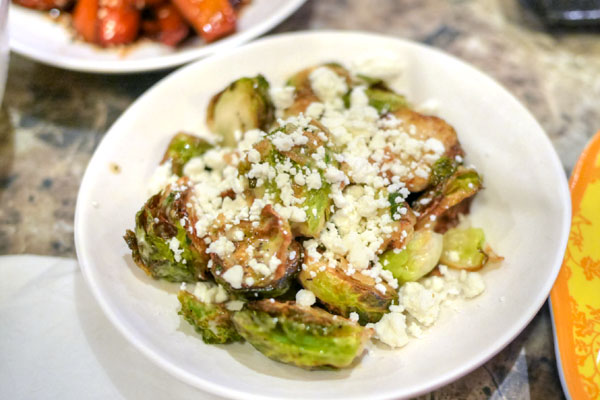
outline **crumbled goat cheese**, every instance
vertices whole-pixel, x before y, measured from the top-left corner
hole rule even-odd
[[[193,294],[202,302],[209,304],[218,303],[222,303],[228,300],[229,297],[224,287],[210,282],[197,282],[194,289]]]
[[[240,289],[242,284],[243,276],[244,274],[242,265],[235,265],[230,268],[221,275],[222,278],[230,284],[232,288],[236,289]]]
[[[429,326],[433,324],[437,318],[439,313],[439,303],[435,300],[433,292],[427,289],[419,283],[415,282],[407,282],[399,289],[399,302],[405,307],[406,311],[420,323],[425,326]]]
[[[316,298],[314,294],[310,290],[302,289],[296,293],[296,303],[300,305],[309,307],[316,303]]]
[[[318,98],[324,102],[331,101],[346,93],[348,89],[345,79],[337,74],[329,68],[325,67],[318,67],[310,73],[309,78],[312,88]]]
[[[182,260],[182,254],[184,250],[180,247],[180,243],[176,237],[172,237],[169,242],[169,247],[171,251],[172,251],[174,256],[174,260],[177,262],[181,262]]]
[[[295,88],[291,86],[287,86],[283,87],[271,87],[270,92],[271,98],[275,107],[282,110],[288,108],[293,104],[294,100],[294,96]]]
[[[404,314],[397,312],[389,312],[391,313],[384,314],[382,318],[373,326],[375,330],[377,338],[383,343],[393,348],[403,347],[408,343],[409,339],[406,330],[406,318]]]

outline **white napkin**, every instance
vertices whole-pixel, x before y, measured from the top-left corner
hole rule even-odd
[[[149,361],[122,337],[106,318],[90,293],[75,260],[58,258],[23,255],[0,257],[0,398],[5,399],[186,399],[217,399],[218,397],[200,391],[174,378]]]

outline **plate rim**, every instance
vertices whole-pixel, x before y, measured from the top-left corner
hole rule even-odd
[[[11,50],[24,57],[44,64],[63,69],[88,73],[111,74],[130,74],[144,72],[158,71],[179,66],[233,48],[238,47],[263,35],[277,26],[293,14],[304,4],[307,0],[289,0],[287,4],[278,9],[272,16],[244,31],[239,31],[210,44],[206,44],[183,53],[179,52],[142,59],[132,60],[107,60],[85,59],[69,56],[57,58],[49,53],[28,45],[15,38],[10,32],[12,25],[9,18],[7,30],[9,38],[9,46]],[[14,10],[23,11],[37,11],[35,10],[20,10],[18,5],[9,3],[9,16]]]
[[[177,378],[195,387],[220,396],[239,399],[272,400],[277,398],[273,395],[260,395],[227,388],[195,375],[161,358],[153,349],[142,344],[118,322],[118,318],[113,312],[100,294],[100,290],[86,273],[86,260],[81,257],[84,246],[78,234],[82,229],[84,188],[88,186],[90,168],[101,148],[114,139],[111,133],[121,119],[147,96],[151,96],[152,92],[179,74],[183,74],[204,62],[218,62],[221,58],[226,58],[233,52],[258,46],[268,46],[270,42],[292,40],[303,37],[317,36],[346,37],[358,36],[367,37],[373,40],[381,39],[398,41],[405,46],[414,47],[452,59],[463,67],[487,80],[491,84],[497,86],[507,97],[518,108],[538,127],[541,134],[540,141],[546,147],[552,166],[553,175],[560,178],[557,187],[557,193],[561,199],[560,203],[564,206],[560,220],[563,227],[559,242],[555,248],[557,256],[549,272],[542,290],[537,293],[528,313],[522,313],[519,317],[503,335],[498,337],[493,346],[489,346],[490,350],[473,357],[471,361],[461,367],[440,376],[435,380],[415,388],[410,392],[400,390],[383,392],[370,395],[369,399],[394,399],[417,396],[433,391],[466,375],[482,365],[501,351],[517,337],[527,326],[545,303],[562,264],[562,254],[566,248],[570,229],[571,213],[571,201],[566,174],[558,155],[547,134],[529,110],[509,91],[492,77],[463,60],[449,53],[419,42],[377,33],[354,30],[313,30],[290,32],[269,36],[234,49],[230,49],[206,59],[199,60],[175,71],[160,80],[148,89],[131,104],[112,125],[100,142],[90,160],[82,179],[76,205],[74,231],[77,256],[85,279],[104,312],[116,328],[139,350],[152,361]],[[350,396],[346,399],[356,399],[363,398]]]

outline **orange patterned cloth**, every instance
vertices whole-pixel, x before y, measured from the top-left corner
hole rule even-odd
[[[570,185],[572,201],[572,225],[563,265],[550,295],[554,321],[556,337],[565,386],[572,399],[600,399],[600,131],[582,154],[570,179]]]

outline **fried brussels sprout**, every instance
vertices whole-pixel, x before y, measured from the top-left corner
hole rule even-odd
[[[325,168],[330,165],[337,166],[337,162],[333,157],[333,153],[325,144],[322,135],[329,135],[327,129],[313,119],[311,126],[314,130],[308,129],[302,130],[303,144],[292,145],[287,151],[279,150],[273,143],[293,134],[298,137],[297,127],[292,124],[288,124],[273,131],[263,140],[256,144],[254,148],[260,155],[261,162],[267,163],[276,170],[285,169],[294,180],[289,181],[291,192],[284,193],[275,178],[259,182],[255,179],[250,178],[250,187],[254,197],[261,198],[267,193],[272,196],[275,202],[285,206],[294,205],[306,211],[305,221],[300,222],[292,220],[291,225],[294,236],[318,237],[330,216],[332,201],[330,197],[331,186],[324,178]],[[305,183],[308,179],[307,171],[318,174],[320,187],[309,189]],[[238,167],[240,175],[247,174],[250,168],[248,162],[242,162]],[[286,202],[290,193],[297,199],[301,199],[299,203],[290,204]]]
[[[442,216],[449,210],[475,195],[483,186],[482,179],[475,170],[459,166],[451,176],[422,194],[413,205],[413,209],[419,213],[416,229],[431,227],[436,227],[436,221],[438,217]]]
[[[299,275],[299,280],[304,288],[314,293],[321,303],[331,312],[347,317],[353,312],[358,313],[360,323],[377,322],[388,311],[389,307],[397,298],[397,294],[395,290],[385,283],[381,283],[385,291],[377,290],[375,280],[371,277],[356,271],[348,275],[347,260],[342,259],[334,269],[323,262],[312,262],[308,259],[305,263],[306,267],[302,269]]]
[[[400,284],[417,280],[431,272],[439,262],[443,246],[443,242],[442,235],[436,233],[430,230],[419,230],[414,232],[413,238],[407,244],[405,249],[401,250],[388,250],[380,256],[379,261],[383,268],[390,271]]]
[[[178,299],[181,305],[181,309],[179,313],[202,337],[203,341],[208,344],[224,344],[234,342],[243,341],[243,339],[236,330],[232,321],[232,312],[228,310],[224,304],[208,304],[201,301],[195,296],[187,291],[181,290],[178,294]]]
[[[222,136],[222,146],[234,147],[241,136],[235,137],[253,129],[269,130],[274,118],[274,107],[270,98],[268,81],[260,74],[253,78],[245,77],[232,82],[229,86],[212,98],[207,109],[207,125],[211,131]]]
[[[454,160],[456,156],[465,156],[456,133],[452,126],[443,120],[437,117],[424,115],[417,112],[406,107],[402,107],[392,113],[404,128],[404,129],[410,137],[423,142],[433,139],[437,140],[445,149],[443,155],[450,160]],[[390,151],[385,154],[389,163],[400,161],[404,166],[410,170],[413,174],[402,179],[408,189],[412,192],[419,192],[428,188],[430,184],[430,174],[414,173],[418,170],[424,171],[428,171],[433,167],[434,161],[430,158],[421,156],[416,158],[410,155],[397,154]],[[390,171],[385,177],[391,179]],[[383,167],[385,170],[385,162]]]
[[[132,252],[133,259],[138,266],[154,279],[163,279],[174,282],[193,282],[210,277],[207,271],[208,257],[205,253],[205,246],[203,241],[195,235],[193,212],[186,207],[191,192],[187,178],[182,178],[175,184],[169,186],[159,193],[151,197],[136,215],[136,224],[135,231],[127,230],[124,238]]]
[[[192,158],[203,154],[213,146],[205,140],[199,137],[185,133],[178,133],[171,140],[165,153],[161,164],[171,160],[172,170],[173,173],[181,177],[186,163]]]
[[[296,115],[305,112],[307,108],[311,103],[320,101],[312,88],[309,77],[314,70],[321,67],[325,67],[330,69],[339,76],[345,79],[346,82],[349,88],[352,83],[351,73],[339,64],[335,63],[326,63],[326,64],[314,66],[300,71],[298,72],[288,79],[287,85],[295,88],[294,104],[284,111],[287,116]]]
[[[365,344],[373,334],[372,330],[361,326],[344,318],[334,316],[321,309],[296,305],[294,302],[281,302],[265,300],[248,303],[246,309],[235,313],[233,317],[233,321],[240,335],[264,355],[274,360],[304,368],[312,369],[325,367],[342,368],[350,366],[355,359],[362,354]]]
[[[485,235],[482,229],[478,228],[455,228],[447,231],[443,236],[443,250],[441,256],[440,262],[452,268],[458,269],[475,270],[479,270],[489,261],[497,261],[503,259],[494,253],[490,247],[486,244]]]
[[[229,226],[220,215],[215,223],[218,227],[209,235],[213,243],[217,242],[225,248],[231,243],[231,251],[212,251],[210,246],[208,250],[211,255],[212,263],[211,272],[215,280],[222,285],[230,292],[249,298],[264,297],[275,297],[286,292],[297,274],[302,261],[303,250],[300,244],[292,240],[291,229],[287,221],[283,219],[273,210],[272,206],[267,205],[262,210],[258,227],[253,227],[251,221],[241,221],[238,225]]]

